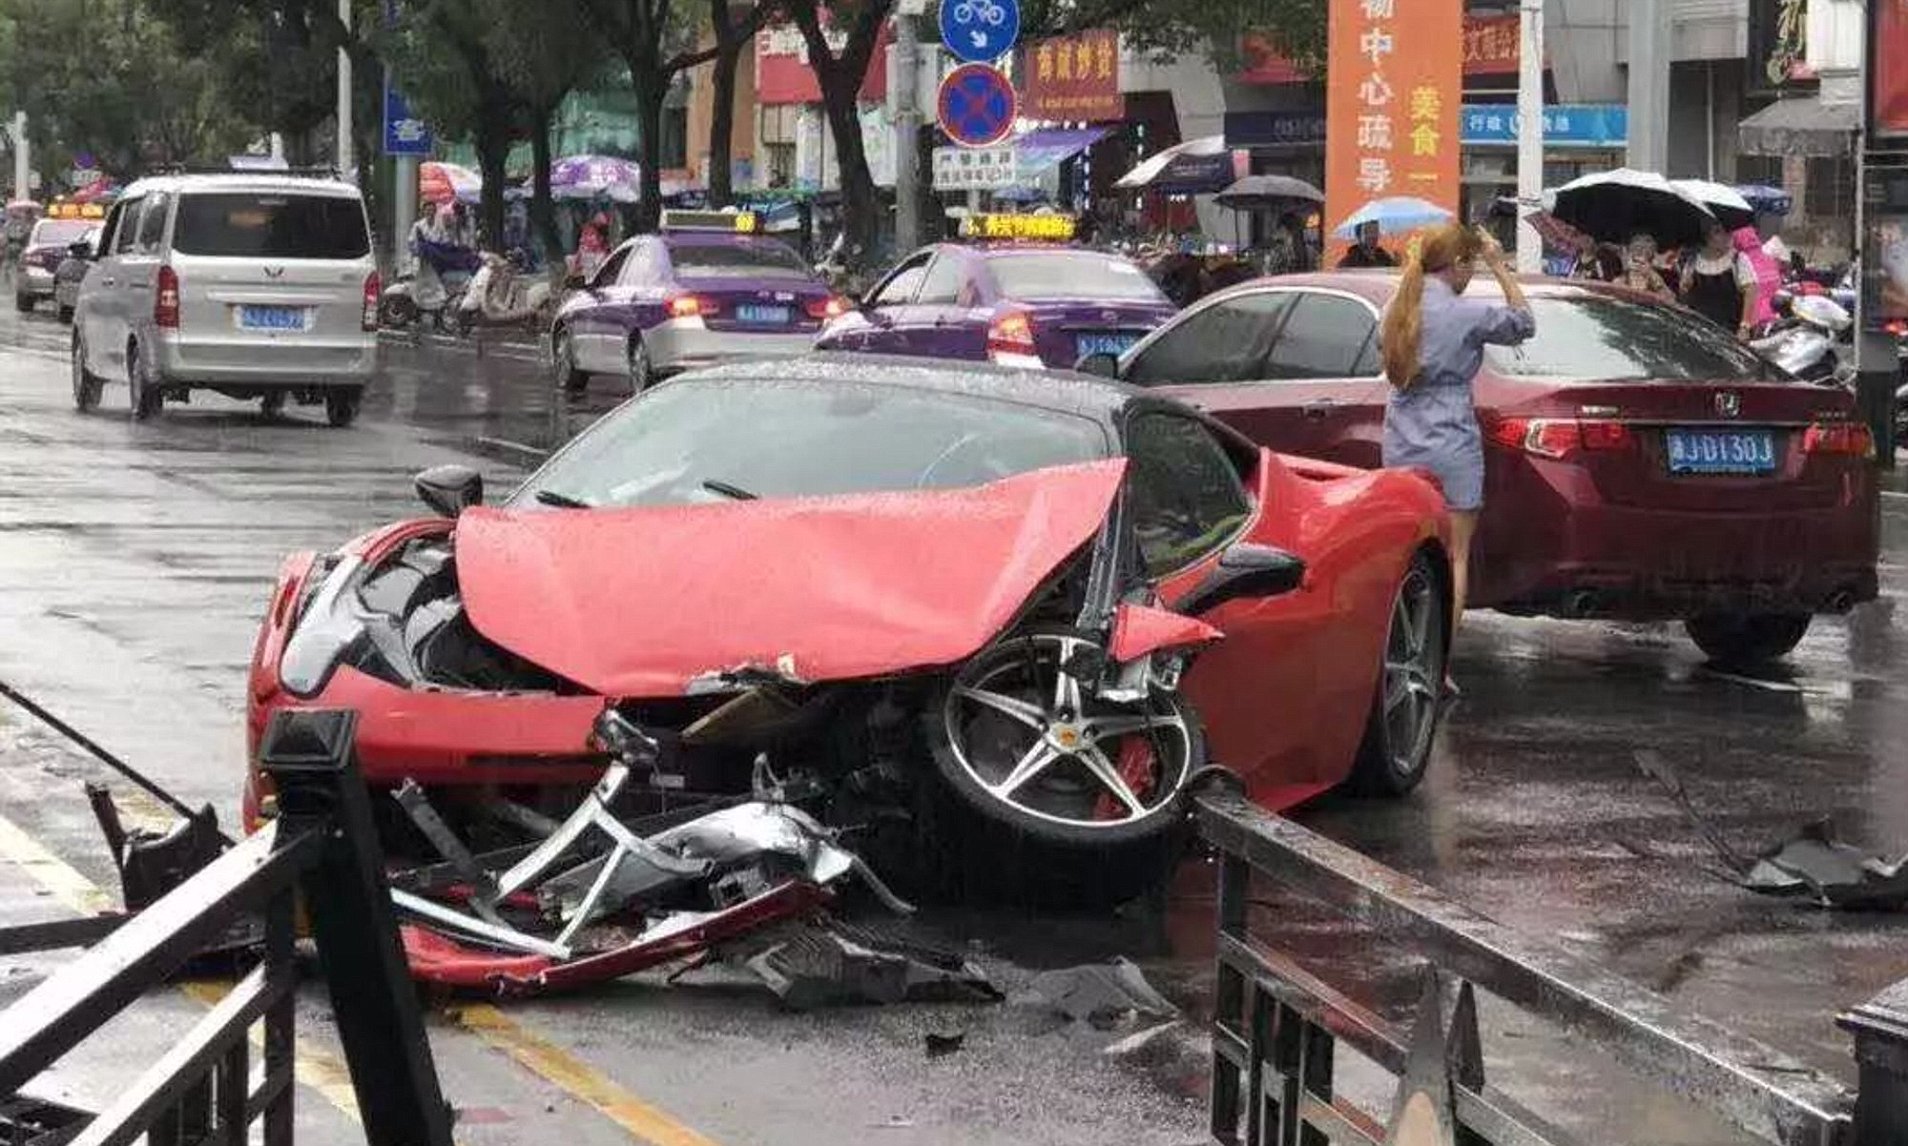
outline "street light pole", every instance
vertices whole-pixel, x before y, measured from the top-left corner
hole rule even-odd
[[[1668,93],[1669,74],[1668,57],[1671,28],[1666,0],[1628,0],[1628,129],[1627,166],[1643,171],[1663,172],[1667,163]]]
[[[914,5],[902,3],[895,17],[895,40],[892,50],[896,56],[895,81],[891,86],[894,102],[894,126],[898,138],[895,156],[896,251],[911,252],[920,245],[919,206],[920,199],[918,154],[919,122],[917,99],[920,54]]]
[[[347,46],[340,46],[338,54],[337,102],[336,106],[337,140],[336,157],[340,175],[347,175],[355,165],[353,134],[352,64]],[[346,33],[350,33],[352,21],[351,0],[337,0],[337,13]]]
[[[1520,11],[1520,75],[1518,93],[1519,130],[1517,171],[1518,225],[1516,239],[1516,266],[1521,274],[1538,274],[1543,270],[1542,239],[1529,217],[1542,208],[1541,199],[1544,181],[1544,104],[1543,81],[1545,55],[1544,0],[1523,0]]]
[[[27,114],[23,111],[16,111],[12,118],[11,131],[14,161],[13,185],[15,199],[31,199],[29,145],[27,135]]]

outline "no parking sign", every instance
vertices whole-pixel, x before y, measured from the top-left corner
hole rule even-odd
[[[1017,114],[1017,96],[1006,75],[987,64],[966,64],[951,71],[940,85],[937,103],[937,116],[940,127],[954,143],[969,147],[988,147],[1001,141],[1011,134]]]

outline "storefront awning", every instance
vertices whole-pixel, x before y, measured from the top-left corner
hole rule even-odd
[[[1109,133],[1110,129],[1102,126],[1078,129],[1033,129],[1022,134],[1013,141],[1019,178],[1023,180],[1053,167],[1090,147]]]
[[[1859,104],[1823,104],[1815,94],[1810,96],[1780,100],[1742,120],[1739,125],[1739,147],[1745,153],[1766,156],[1840,157],[1851,153],[1861,114]]]

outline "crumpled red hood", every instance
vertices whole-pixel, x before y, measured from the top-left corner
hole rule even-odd
[[[748,664],[777,669],[809,681],[850,679],[957,662],[980,649],[1006,626],[1039,585],[1096,533],[1108,511],[1126,464],[1120,459],[1036,470],[976,488],[674,506],[581,510],[471,508],[457,519],[454,550],[468,619],[489,640],[588,689],[618,697],[681,695],[693,679]]]

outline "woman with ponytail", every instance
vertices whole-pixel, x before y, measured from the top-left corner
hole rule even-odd
[[[1483,500],[1484,453],[1471,390],[1487,344],[1515,345],[1533,336],[1535,324],[1527,299],[1498,242],[1485,231],[1452,224],[1428,232],[1406,264],[1399,287],[1383,319],[1380,332],[1384,369],[1392,388],[1384,424],[1383,465],[1427,468],[1438,478],[1451,513],[1453,592],[1452,635],[1455,631],[1467,597],[1469,548]],[[1463,298],[1480,258],[1498,282],[1504,302]],[[1447,675],[1446,691],[1454,696],[1457,690]]]

